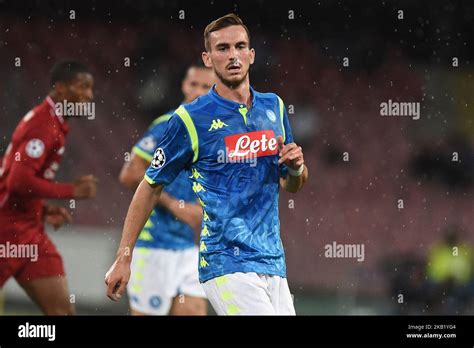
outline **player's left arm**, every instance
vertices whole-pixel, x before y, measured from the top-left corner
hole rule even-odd
[[[279,164],[283,164],[287,166],[288,172],[285,177],[280,178],[280,186],[285,190],[289,192],[296,193],[303,187],[307,180],[308,176],[308,170],[304,163],[304,157],[302,148],[293,142],[285,145],[282,137],[278,136],[278,141],[280,152]]]
[[[121,184],[135,191],[143,178],[145,173],[151,162],[158,143],[161,137],[163,136],[166,129],[166,122],[160,122],[157,124],[152,124],[144,134],[142,138],[133,146],[131,153],[130,161],[126,161],[123,166],[119,176],[119,180]]]
[[[308,178],[308,170],[305,164],[303,152],[302,148],[294,142],[291,127],[289,121],[288,114],[282,100],[279,98],[280,117],[282,118],[282,131],[283,137],[279,135],[277,139],[279,148],[280,181],[280,186],[285,190],[289,192],[295,193],[302,189]]]
[[[196,232],[199,232],[200,230],[202,218],[202,206],[199,204],[178,200],[167,193],[163,191],[159,196],[155,195],[154,198],[154,203],[166,209],[178,219],[187,224]]]
[[[147,169],[149,165],[150,161],[144,158],[136,153],[132,151],[131,156],[129,162],[125,162],[123,166],[119,175],[119,182],[126,187],[135,190],[138,186],[142,180]]]

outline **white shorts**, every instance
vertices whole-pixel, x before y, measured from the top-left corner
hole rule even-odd
[[[198,277],[198,248],[194,247],[189,249],[179,250],[175,250],[144,248],[136,248],[133,253],[131,268],[131,277],[127,287],[131,308],[140,312],[151,315],[168,315],[174,298],[178,295],[206,298],[206,296]]]
[[[202,284],[207,296],[217,315],[295,315],[293,299],[288,286],[287,279],[277,276],[263,275],[255,273],[247,273],[237,272],[208,280]]]

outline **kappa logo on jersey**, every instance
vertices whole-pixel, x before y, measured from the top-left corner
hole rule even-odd
[[[213,120],[211,126],[208,131],[210,131],[220,129],[224,127],[225,127],[229,126],[223,122],[219,119],[215,120]]]
[[[273,130],[265,130],[263,131],[259,131],[236,134],[224,137],[225,142],[228,153],[228,157],[231,159],[240,158],[253,158],[278,154],[278,145]]]
[[[44,142],[42,140],[38,139],[34,138],[36,139],[31,139],[27,144],[25,149],[28,156],[32,158],[37,158],[41,157],[44,152],[45,148]]]
[[[166,157],[164,152],[162,148],[157,148],[154,154],[153,159],[151,163],[151,165],[153,168],[158,169],[162,167],[165,163],[166,161]]]

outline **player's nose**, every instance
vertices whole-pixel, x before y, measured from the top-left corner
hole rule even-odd
[[[237,49],[235,47],[231,47],[228,52],[229,52],[229,60],[232,64],[233,62],[233,61],[237,59]]]

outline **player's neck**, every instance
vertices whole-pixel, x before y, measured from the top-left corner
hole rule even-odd
[[[251,104],[251,96],[249,80],[247,77],[240,85],[235,88],[232,88],[222,83],[217,83],[215,89],[218,95],[226,99],[236,102],[240,104],[245,104],[249,108]]]
[[[48,95],[48,96],[52,101],[55,106],[58,103],[60,103],[60,98],[56,92],[57,91],[52,90]],[[68,122],[68,118],[66,117],[62,117],[62,119],[66,122]]]
[[[57,94],[53,89],[48,95],[55,104],[59,102],[59,98]]]

